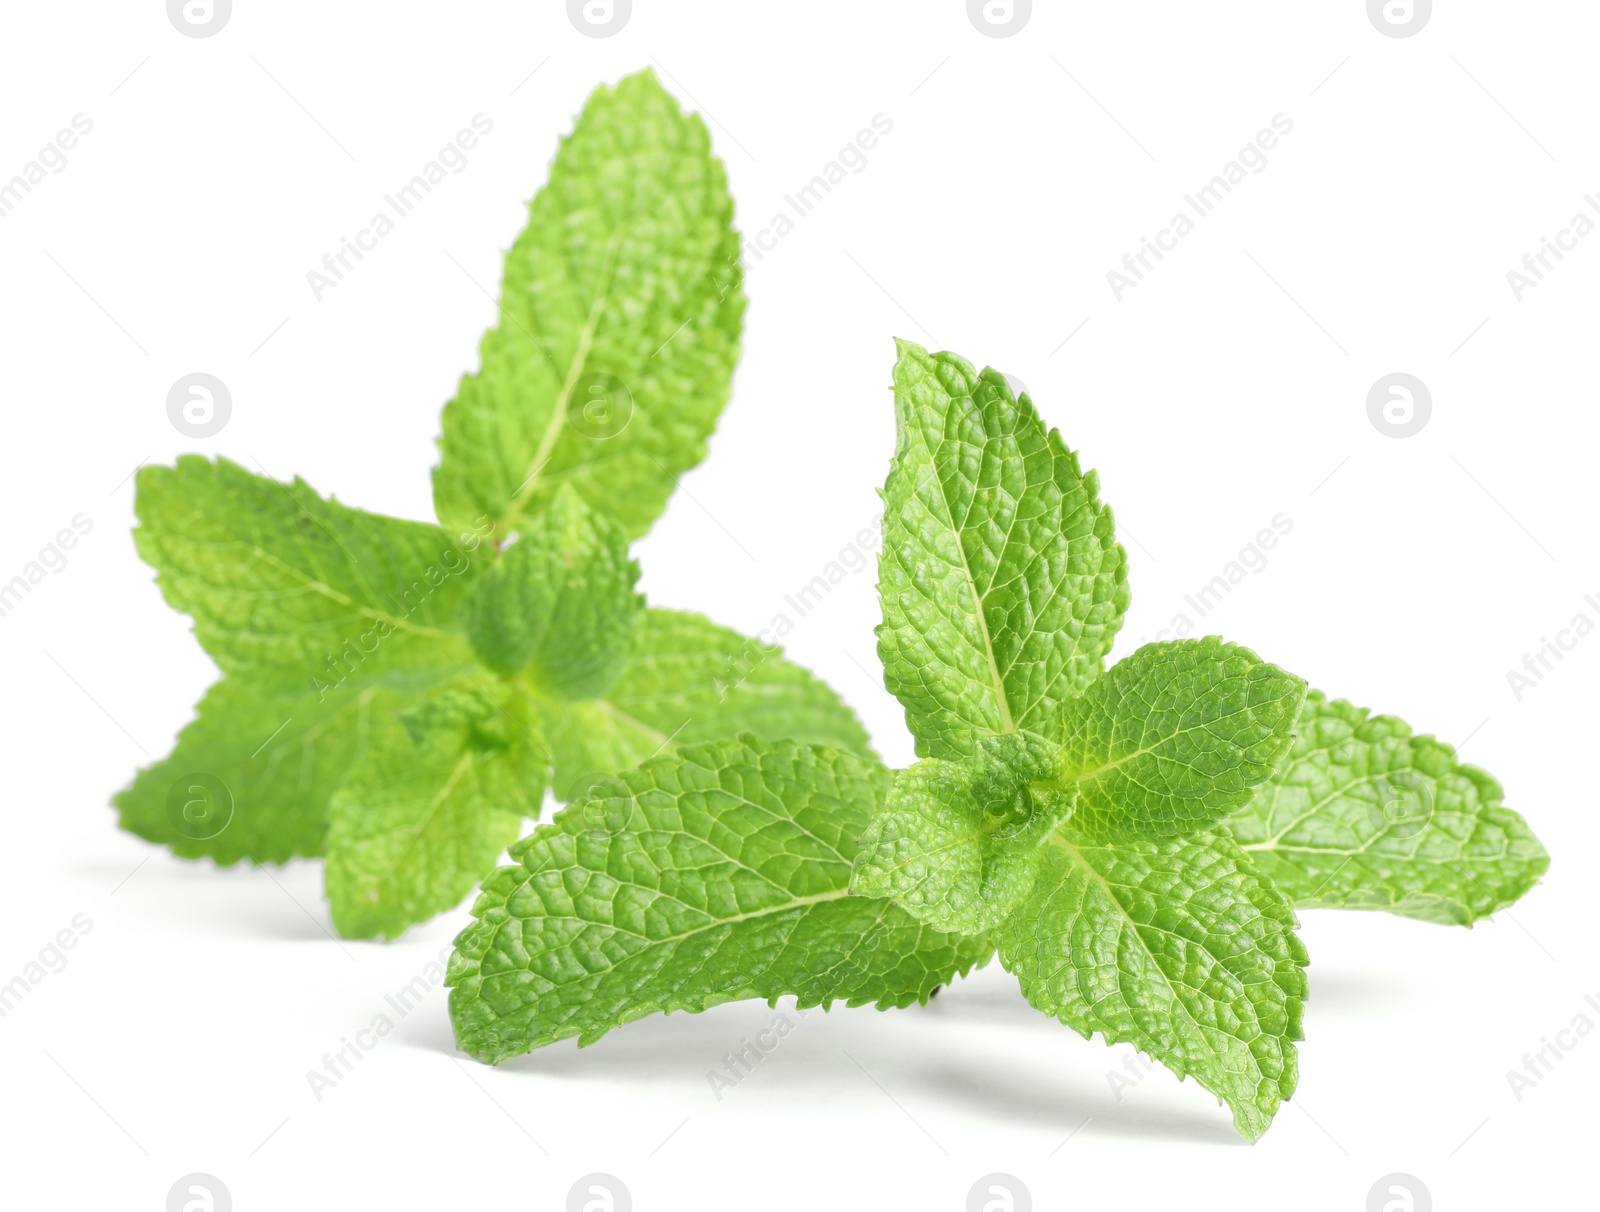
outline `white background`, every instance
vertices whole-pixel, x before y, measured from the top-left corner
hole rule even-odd
[[[0,880],[0,982],[12,977],[79,912],[94,929],[0,1026],[7,1206],[159,1209],[180,1174],[218,1175],[240,1209],[560,1208],[578,1176],[601,1170],[624,1180],[638,1209],[961,1208],[979,1175],[1015,1174],[1041,1208],[1362,1210],[1374,1180],[1396,1170],[1422,1178],[1440,1210],[1588,1206],[1599,1037],[1589,1036],[1518,1102],[1504,1075],[1600,995],[1595,946],[1594,636],[1518,701],[1506,675],[1600,590],[1593,535],[1598,237],[1583,242],[1519,303],[1505,276],[1600,190],[1592,76],[1600,19],[1592,4],[1452,2],[1410,39],[1380,36],[1360,1],[1040,5],[1015,37],[981,37],[958,0],[784,3],[641,0],[617,37],[581,37],[555,0],[440,5],[242,0],[216,37],[180,37],[157,1],[7,5],[0,41],[0,178],[9,178],[80,111],[95,129],[0,225],[1,581],[15,574],[79,512],[94,530],[1,625],[7,816]],[[450,942],[464,908],[387,945],[331,942],[316,863],[258,872],[184,863],[116,829],[107,798],[168,747],[215,671],[133,552],[131,471],[190,449],[218,452],[370,509],[427,519],[437,417],[493,318],[500,257],[589,89],[652,63],[668,88],[708,117],[748,234],[880,112],[895,129],[798,229],[747,271],[746,353],[712,451],[638,550],[651,599],[755,632],[872,521],[891,446],[891,336],[953,349],[1016,375],[1102,480],[1130,553],[1135,598],[1118,654],[1157,633],[1277,513],[1293,521],[1290,535],[1199,627],[1248,644],[1332,693],[1402,715],[1494,772],[1554,855],[1550,876],[1518,906],[1470,932],[1373,915],[1304,913],[1311,968],[1300,1089],[1258,1146],[1243,1145],[1210,1095],[1159,1070],[1116,1100],[1106,1077],[1125,1057],[1034,1013],[997,965],[912,1011],[812,1013],[751,1078],[716,1101],[704,1075],[772,1013],[759,1003],[638,1022],[580,1053],[570,1042],[490,1071],[455,1055],[441,990],[319,1102],[304,1076]],[[912,749],[873,660],[874,572],[839,586],[788,638],[789,654],[840,688],[895,765]],[[495,131],[345,282],[316,302],[304,276],[478,112]],[[1105,276],[1279,112],[1295,127],[1254,174],[1119,303]],[[234,417],[215,439],[186,440],[166,420],[166,390],[191,370],[216,374],[233,390]],[[1386,438],[1367,420],[1367,388],[1397,369],[1428,383],[1435,411],[1417,437]]]

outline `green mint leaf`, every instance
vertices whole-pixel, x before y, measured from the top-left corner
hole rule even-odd
[[[679,475],[705,457],[707,439],[729,395],[745,306],[725,173],[699,116],[685,115],[648,70],[595,91],[554,159],[548,182],[530,204],[529,223],[506,257],[499,324],[482,341],[480,370],[463,378],[457,397],[445,408],[434,487],[437,514],[451,528],[485,515],[497,523],[497,538],[513,531],[563,483],[572,485],[590,504],[616,518],[636,538],[658,517]]]
[[[593,699],[609,690],[631,658],[645,607],[643,597],[634,592],[640,569],[628,556],[629,539],[619,524],[592,510],[569,486],[563,485],[547,509],[530,521],[492,569],[476,583],[469,606],[467,630],[476,654],[490,668],[509,677],[526,671],[536,691],[561,699]]]
[[[275,862],[321,853],[329,798],[363,750],[373,727],[414,694],[458,675],[470,652],[457,620],[473,581],[491,561],[473,530],[452,537],[436,526],[383,517],[324,500],[300,480],[287,485],[252,473],[227,460],[182,456],[174,467],[147,466],[138,474],[136,543],[171,606],[194,617],[196,635],[226,675],[203,700],[171,756],[144,771],[115,800],[124,828],[188,857]],[[230,807],[220,832],[206,805],[214,800]],[[172,792],[177,781],[209,792]]]
[[[1066,827],[1043,850],[1036,893],[1024,909],[1013,914],[996,938],[1003,966],[1017,975],[1028,1002],[1087,1037],[1098,1030],[1107,1044],[1128,1043],[1160,1061],[1181,1078],[1190,1075],[1231,1108],[1236,1129],[1249,1140],[1258,1139],[1295,1086],[1304,997],[1306,952],[1292,931],[1297,923],[1288,904],[1224,835],[1202,833],[1177,841],[1095,842]]]
[[[890,779],[880,765],[835,750],[745,737],[732,741],[687,746],[607,782],[512,847],[516,865],[495,869],[473,909],[476,921],[460,934],[449,968],[450,1008],[459,1048],[490,1063],[572,1036],[587,1044],[626,1022],[653,1012],[698,1011],[731,999],[796,996],[801,1008],[838,1002],[887,1008],[925,1001],[934,988],[988,958],[988,942],[933,932],[886,901],[849,895],[848,882],[855,841]]]
[[[454,538],[437,526],[375,515],[321,498],[301,480],[285,484],[254,474],[227,460],[187,455],[173,467],[147,466],[138,474],[135,539],[141,556],[158,571],[158,582],[170,605],[194,617],[196,637],[224,671],[261,668],[299,676],[307,687],[321,690],[353,681],[364,683],[417,667],[447,665],[470,656],[457,619],[471,583],[491,561],[471,529]]]
[[[1255,787],[1267,780],[1292,744],[1292,730],[1307,689],[1304,682],[1243,648],[1208,637],[1148,644],[1117,664],[1068,707],[1064,721],[1064,765],[1080,789],[1073,825],[1091,835],[1108,838],[1173,837],[1203,829],[1250,802]]]
[[[1047,431],[1027,396],[1015,399],[1003,375],[989,368],[980,374],[964,359],[901,341],[893,378],[899,442],[885,487],[884,547],[879,562],[883,622],[877,631],[887,687],[902,703],[920,757],[971,757],[979,736],[1023,729],[1054,736],[1063,705],[1096,678],[1129,602],[1125,553],[1117,542],[1111,510],[1099,502],[1096,473],[1084,473],[1056,430]]]
[[[629,768],[671,746],[729,738],[744,732],[827,745],[866,757],[874,756],[857,716],[826,683],[783,657],[782,652],[691,612],[649,608],[645,615],[634,657],[605,698],[588,703],[541,703],[555,767],[554,789],[559,800],[573,800],[597,779]]]
[[[170,755],[142,771],[114,800],[122,828],[189,858],[208,857],[226,866],[245,858],[262,864],[322,854],[328,799],[366,748],[376,721],[390,717],[403,700],[401,694],[375,685],[345,686],[320,697],[305,678],[244,670],[228,674],[209,689]]]
[[[874,813],[855,860],[851,886],[857,894],[891,898],[918,920],[939,930],[976,934],[994,930],[1032,890],[1041,849],[1072,808],[1074,789],[1042,786],[1037,780],[1053,773],[1057,747],[1025,733],[986,738],[979,757],[956,762],[929,759],[897,774],[884,806]]]
[[[1468,925],[1516,901],[1544,876],[1549,856],[1521,816],[1502,805],[1503,789],[1488,773],[1457,761],[1453,748],[1428,736],[1414,736],[1406,722],[1312,692],[1302,709],[1293,752],[1271,781],[1226,826],[1256,867],[1298,907],[1377,909],[1438,924]]]
[[[548,757],[537,733],[537,719],[521,693],[504,685],[491,688],[466,680],[437,691],[403,714],[379,722],[377,738],[330,800],[325,879],[334,925],[346,938],[397,937],[408,927],[458,905],[494,866],[497,856],[520,835],[523,818],[538,815],[547,779]]]

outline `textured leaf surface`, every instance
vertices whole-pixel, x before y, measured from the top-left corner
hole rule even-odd
[[[1065,766],[1077,779],[1080,796],[1073,824],[1091,835],[1106,837],[1171,837],[1201,830],[1249,802],[1256,786],[1267,780],[1292,745],[1292,730],[1307,688],[1302,680],[1262,660],[1249,650],[1208,637],[1148,644],[1117,664],[1068,707],[1065,722]]]
[[[1073,805],[1072,789],[1048,791],[1029,780],[1050,757],[1031,760],[1026,748],[1036,744],[1040,756],[1054,748],[1018,734],[988,738],[980,757],[953,762],[930,758],[898,773],[885,803],[872,817],[855,860],[851,887],[858,894],[891,898],[920,921],[937,929],[973,934],[991,931],[1031,893],[1041,850]]]
[[[1303,1002],[1306,994],[1305,951],[1294,933],[1293,911],[1223,834],[1200,834],[1180,841],[1097,843],[1064,828],[1043,852],[1037,895],[1025,911],[1012,915],[997,937],[1002,963],[1018,976],[1029,1003],[1088,1037],[1099,1031],[1107,1044],[1128,1043],[1160,1061],[1181,1078],[1190,1075],[1230,1107],[1239,1133],[1258,1140],[1295,1086]]]
[[[1427,736],[1415,736],[1403,721],[1312,692],[1303,709],[1291,758],[1227,826],[1255,866],[1298,907],[1378,909],[1434,923],[1468,925],[1516,901],[1543,877],[1549,857],[1523,818],[1502,804],[1502,787],[1483,770],[1458,762],[1451,747]]]
[[[490,1063],[575,1035],[585,1044],[627,1021],[656,1012],[697,1011],[728,1000],[795,995],[801,1008],[838,1001],[889,1008],[926,1000],[934,988],[988,958],[988,943],[930,931],[888,902],[847,894],[853,844],[890,781],[882,766],[835,750],[750,738],[684,747],[598,788],[594,797],[567,807],[512,849],[517,864],[494,871],[472,911],[478,920],[460,934],[447,981],[458,1047]]]
[[[564,487],[547,509],[534,518],[496,564],[475,586],[469,606],[468,630],[475,652],[491,669],[510,676],[525,671],[536,690],[561,699],[593,699],[611,688],[632,655],[645,606],[643,597],[633,591],[639,575],[638,564],[628,558],[628,537],[618,524],[592,510],[571,489]]]
[[[248,672],[228,674],[209,689],[170,755],[144,770],[114,799],[122,828],[189,858],[209,857],[226,866],[242,859],[278,863],[322,853],[329,797],[367,746],[376,720],[392,715],[400,694],[374,685],[341,688],[321,701],[301,678],[284,679]],[[231,817],[212,837],[200,836],[216,826],[185,824],[179,807],[168,808],[174,784],[191,785],[196,774],[218,779],[227,789]]]
[[[381,722],[376,740],[331,799],[325,879],[334,925],[346,938],[396,937],[408,927],[457,905],[494,866],[499,853],[518,838],[524,816],[537,816],[547,780],[548,760],[531,711],[518,693],[499,686],[491,691],[467,681],[438,691],[399,717]]]
[[[783,657],[782,652],[691,612],[651,609],[646,612],[635,657],[605,699],[586,703],[544,704],[545,725],[555,764],[556,797],[571,801],[598,778],[627,769],[673,745],[729,738],[747,731],[762,737],[825,744],[867,757],[874,756],[859,720],[826,683]]]
[[[901,340],[894,376],[898,442],[884,492],[886,506],[879,586],[883,609],[878,646],[888,689],[902,702],[920,757],[970,757],[980,736],[1024,728],[1054,736],[1062,705],[1096,677],[1128,605],[1125,553],[1117,542],[1111,510],[1099,502],[1096,473],[1085,474],[1056,431],[1047,432],[1028,397],[1014,398],[1002,374]]]
[[[562,142],[546,184],[530,203],[529,223],[506,257],[499,324],[482,339],[480,371],[465,377],[445,411],[434,488],[437,516],[454,527],[486,514],[506,533],[565,482],[637,537],[659,515],[678,475],[704,458],[706,440],[729,396],[744,308],[738,263],[739,249],[724,172],[700,118],[684,114],[648,70],[593,92],[571,135]]]
[[[194,617],[196,637],[224,671],[264,668],[331,685],[352,674],[367,680],[386,670],[469,657],[457,618],[470,585],[493,557],[470,533],[463,543],[438,527],[371,514],[321,498],[300,479],[287,485],[252,473],[227,460],[182,456],[174,467],[148,466],[138,472],[136,510],[141,524],[134,533],[140,555],[158,571],[158,583],[171,606]]]

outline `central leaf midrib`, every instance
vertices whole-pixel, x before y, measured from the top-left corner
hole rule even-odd
[[[422,816],[413,828],[391,866],[392,871],[399,868],[443,804],[447,802],[457,783],[476,764],[476,755],[469,749],[454,765],[449,775],[431,799]]]
[[[1084,856],[1059,828],[1050,834],[1050,841],[1065,851],[1071,863],[1102,889],[1110,903],[1115,907],[1119,920],[1126,923],[1146,956],[1153,970],[1158,973],[1171,994],[1173,1005],[1180,1009],[1201,1037],[1205,1038],[1205,1029],[1196,1019],[1174,983],[1143,936],[1141,924],[1133,918],[1108,881]],[[1218,968],[1236,982],[1238,978],[1207,948],[1197,943],[1210,956]]]
[[[622,709],[609,699],[605,698],[589,699],[589,704],[612,715],[624,723],[633,727],[657,740],[660,746],[665,746],[671,737]]]
[[[566,419],[572,392],[584,370],[606,305],[617,253],[626,230],[626,225],[618,227],[608,243],[596,294],[578,337],[567,372],[521,487],[517,491],[500,523],[502,533],[509,530],[525,509],[540,487],[540,477],[551,457]]]
[[[386,622],[397,629],[421,636],[446,640],[458,638],[447,632],[410,623],[406,618],[393,616],[386,612],[361,603],[322,581],[308,575],[271,552],[255,544],[250,544],[251,551],[264,560],[271,563],[296,580],[304,587],[373,620]]]
[[[794,897],[787,901],[757,909],[747,913],[724,917],[715,917],[680,934],[658,938],[645,938],[645,944],[640,950],[625,958],[623,962],[632,959],[653,947],[678,943],[707,931],[735,925],[754,919],[805,908],[848,898],[851,894],[847,887],[807,897]]]
[[[933,453],[929,451],[928,465],[939,488],[939,496],[945,512],[945,522],[953,536],[956,549],[959,553],[961,569],[975,607],[974,616],[1000,715],[1000,732],[1009,733],[1016,731],[1003,679],[999,671],[992,638],[984,610],[984,596],[978,591],[975,578],[962,540],[960,528],[955,523],[951,504],[945,491]]]
[[[1205,720],[1158,735],[1152,740],[1125,754],[1112,758],[1093,768],[1076,772],[1069,777],[1075,782],[1089,782],[1118,769],[1125,764],[1143,756],[1154,755],[1159,757],[1158,750],[1169,745],[1178,738],[1194,732],[1209,732],[1213,724],[1220,723],[1216,720]]]

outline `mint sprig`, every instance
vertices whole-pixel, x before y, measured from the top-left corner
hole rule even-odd
[[[451,962],[452,1012],[461,1046],[490,1062],[575,1034],[584,1042],[641,1014],[795,993],[805,1005],[840,998],[903,1006],[926,997],[930,979],[965,970],[995,949],[1032,1004],[1083,1034],[1132,1044],[1220,1097],[1243,1136],[1257,1140],[1295,1088],[1307,973],[1292,904],[1383,908],[1437,922],[1467,922],[1515,899],[1542,875],[1547,859],[1523,820],[1502,806],[1499,786],[1429,737],[1308,691],[1303,680],[1218,637],[1146,645],[1107,670],[1103,664],[1128,604],[1126,562],[1096,480],[999,373],[901,341],[894,381],[899,438],[886,486],[879,650],[922,759],[907,770],[859,777],[851,794],[838,780],[860,764],[826,750],[747,741],[659,757],[575,803],[514,848],[522,864],[492,877]],[[795,924],[844,903],[867,920],[842,966],[839,936],[820,947]],[[851,857],[850,902],[841,902],[837,859]]]
[[[1032,687],[1063,684],[1050,636],[1037,636],[1034,661],[992,646],[987,681],[971,674],[970,637],[1024,630],[1031,614],[996,616],[977,576],[966,595],[950,580],[931,518],[960,518],[975,538],[963,550],[995,551],[1022,519],[1052,514],[1056,498],[1046,488],[1013,495],[1022,459],[990,456],[996,431],[1021,448],[1065,448],[997,373],[902,342],[895,382],[901,433],[885,501],[912,524],[886,527],[883,644],[901,635],[907,617],[922,617],[924,686],[961,686],[943,713],[929,713],[923,687],[898,689],[920,750],[977,753],[959,774],[926,761],[902,773],[864,835],[852,884],[859,893],[889,897],[930,926],[990,932],[1030,1002],[1084,1034],[1132,1044],[1225,1100],[1242,1135],[1255,1140],[1294,1088],[1306,964],[1290,903],[1384,906],[1436,920],[1466,920],[1525,891],[1543,871],[1544,854],[1520,820],[1499,806],[1498,786],[1455,765],[1444,746],[1402,743],[1409,731],[1309,697],[1303,681],[1216,637],[1147,645],[1098,676],[1090,668],[1021,745],[1019,720],[1038,721]],[[1109,643],[1127,600],[1108,618],[1102,599],[1079,590],[1092,558],[1060,564],[1065,611],[1058,644]],[[947,474],[930,477],[927,433],[970,434]],[[1374,778],[1410,786],[1396,821],[1372,813]],[[1461,906],[1473,858],[1495,886]],[[1032,439],[1017,438],[991,418],[1025,417]],[[918,399],[945,409],[931,422],[917,419]],[[928,576],[941,578],[945,610],[927,593]],[[1394,836],[1406,819],[1416,827],[1409,844]]]
[[[434,497],[443,526],[383,517],[322,497],[302,481],[282,484],[227,461],[188,456],[138,475],[136,541],[171,606],[193,616],[196,636],[223,672],[170,756],[145,770],[115,800],[123,827],[187,857],[265,863],[322,855],[333,922],[345,937],[392,937],[461,901],[541,808],[547,787],[569,799],[602,778],[685,744],[748,733],[827,743],[871,759],[857,718],[826,686],[767,646],[689,613],[647,608],[628,546],[658,516],[680,473],[696,463],[728,395],[744,305],[725,177],[704,129],[645,72],[594,93],[530,207],[529,227],[508,255],[499,326],[484,338],[481,366],[445,411]]]
[[[1132,1044],[1225,1101],[1240,1134],[1257,1140],[1295,1088],[1307,974],[1293,907],[1376,908],[1436,923],[1469,924],[1518,899],[1544,874],[1549,857],[1491,777],[1401,721],[1328,699],[1292,674],[1217,636],[1148,645],[1106,668],[1129,602],[1127,559],[1096,477],[998,372],[900,341],[894,379],[898,442],[886,483],[879,653],[922,760],[896,773],[877,763],[858,720],[828,687],[766,646],[694,614],[648,606],[628,547],[658,517],[680,474],[697,463],[729,392],[744,307],[726,178],[705,129],[644,72],[592,95],[507,259],[500,318],[443,417],[433,525],[375,515],[219,459],[189,457],[139,473],[137,546],[222,672],[173,750],[115,798],[123,826],[182,855],[229,863],[323,856],[333,922],[346,937],[393,937],[484,887],[450,964],[451,1013],[461,1047],[490,1063],[572,1036],[584,1044],[645,1013],[700,1010],[737,997],[903,1008],[997,954],[1031,1004],[1084,1035]],[[570,805],[515,842],[550,792]]]

